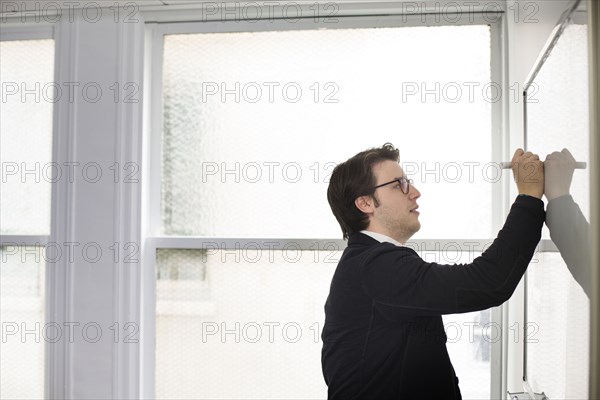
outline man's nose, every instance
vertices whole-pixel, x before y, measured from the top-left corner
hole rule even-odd
[[[418,190],[414,185],[411,185],[411,189],[409,192],[409,197],[412,199],[416,199],[420,197],[421,195],[421,194]]]

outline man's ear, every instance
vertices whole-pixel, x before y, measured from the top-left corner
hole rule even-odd
[[[370,196],[361,196],[355,199],[355,206],[361,211],[366,214],[368,214],[372,213],[374,208],[373,205],[373,198]]]

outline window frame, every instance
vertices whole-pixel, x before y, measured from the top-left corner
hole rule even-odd
[[[156,249],[203,249],[210,243],[220,243],[220,250],[233,250],[250,243],[259,244],[263,249],[280,250],[290,243],[298,244],[302,250],[328,249],[332,245],[341,250],[346,246],[345,240],[320,238],[308,239],[207,237],[203,236],[171,236],[161,235],[161,153],[163,122],[162,117],[162,71],[164,36],[168,34],[216,33],[294,30],[435,26],[460,25],[490,25],[491,52],[490,57],[491,81],[499,83],[503,94],[509,93],[506,77],[507,72],[506,51],[506,28],[504,12],[498,12],[496,22],[486,21],[487,12],[462,13],[459,23],[451,23],[441,18],[436,22],[430,13],[424,23],[422,14],[381,13],[381,9],[372,6],[358,5],[344,16],[336,15],[338,22],[334,24],[316,22],[310,17],[292,24],[282,19],[251,21],[223,21],[187,22],[190,18],[183,13],[179,16],[181,22],[173,22],[179,17],[165,14],[155,14],[154,22],[146,23],[145,102],[145,136],[143,180],[145,184],[143,200],[144,204],[142,220],[148,225],[142,231],[145,235],[142,267],[142,304],[153,305],[142,308],[142,332],[141,392],[142,398],[155,398],[156,288]],[[502,100],[492,103],[492,160],[499,161],[509,157],[507,123],[509,95],[504,95]],[[506,390],[506,334],[502,340],[491,343],[491,359],[496,360],[490,363],[491,383],[490,392],[491,398],[502,398]],[[503,224],[511,203],[509,190],[510,182],[506,173],[499,183],[493,185],[491,211],[493,232],[499,230]],[[443,243],[461,243],[460,239],[432,239],[409,242],[423,251],[433,251]],[[507,325],[506,304],[491,309],[491,321],[500,325],[504,334]],[[461,242],[479,243],[479,251],[493,238],[466,239]],[[162,18],[169,22],[155,22]]]

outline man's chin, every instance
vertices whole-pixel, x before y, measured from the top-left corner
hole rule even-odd
[[[411,237],[420,230],[421,226],[421,225],[417,220],[417,223],[411,226],[411,229],[407,240],[410,240]]]

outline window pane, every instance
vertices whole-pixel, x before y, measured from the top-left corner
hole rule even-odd
[[[56,97],[53,84],[54,56],[54,40],[0,41],[0,62],[2,93],[2,116],[0,120],[0,157],[2,169],[2,179],[0,183],[0,231],[4,234],[38,234],[47,235],[50,231],[50,211],[51,181],[57,178],[57,168],[51,165],[52,147],[52,102]]]
[[[299,251],[292,245],[286,250],[258,251],[258,246],[240,245],[240,250],[189,250],[161,249],[157,250],[156,383],[156,398],[200,399],[321,399],[326,397],[326,388],[322,374],[320,359],[322,344],[320,336],[324,321],[324,306],[332,276],[342,251],[304,251]],[[449,340],[448,349],[460,382],[463,398],[490,398],[490,344],[494,339],[495,332],[489,320],[490,312],[443,316]],[[420,252],[426,260],[446,263],[467,262],[474,256],[447,251]]]
[[[240,250],[157,250],[156,380],[156,398],[187,399],[320,399],[326,397],[326,387],[321,373],[320,356],[321,346],[320,336],[324,318],[323,310],[332,275],[342,252],[336,251],[299,251],[295,245],[285,250],[259,251],[257,246],[241,246]]]
[[[485,167],[491,160],[491,132],[490,33],[489,26],[448,26],[440,27],[417,27],[165,35],[163,80],[162,193],[162,233],[169,235],[195,235],[241,237],[342,237],[326,199],[327,182],[334,165],[367,148],[391,142],[401,149],[401,162],[422,193],[420,204],[422,229],[416,237],[490,237],[491,233],[491,184],[498,169]]]
[[[491,309],[481,311],[459,314],[444,315],[443,319],[447,337],[447,348],[456,374],[459,379],[459,385],[463,399],[490,399],[491,380],[491,368],[490,357],[492,344],[501,340],[501,324],[497,321],[491,321]],[[480,252],[458,251],[458,246],[451,245],[439,252],[419,252],[420,256],[427,261],[445,264],[470,263],[474,258],[479,256]]]
[[[45,264],[42,246],[2,246],[0,250],[1,265],[0,270],[0,318],[2,329],[2,340],[0,344],[0,374],[2,382],[0,393],[0,399],[44,399],[44,340],[55,338],[57,331],[44,323]]]

